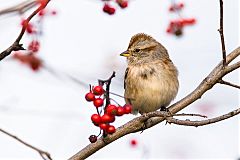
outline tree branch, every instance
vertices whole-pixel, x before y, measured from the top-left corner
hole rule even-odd
[[[21,14],[32,8],[38,4],[36,0],[27,0],[25,1],[20,3],[14,6],[1,10],[0,11],[0,16],[6,14],[13,13],[17,13]]]
[[[222,51],[223,61],[223,67],[227,64],[226,61],[226,54],[225,43],[224,39],[223,26],[223,0],[219,0],[220,4],[220,28],[218,30],[220,34],[221,40]]]
[[[239,68],[240,66],[240,61],[238,62],[237,62],[227,67],[227,70],[230,72]]]
[[[12,51],[24,50],[24,47],[23,49],[22,44],[19,44],[19,43],[23,36],[26,30],[28,24],[33,17],[40,11],[45,8],[50,1],[51,0],[47,0],[46,3],[42,4],[34,11],[33,12],[25,21],[21,31],[14,43],[4,51],[0,53],[0,61],[6,57],[11,54]]]
[[[176,119],[172,117],[166,118],[166,121],[171,124],[172,123],[179,125],[190,126],[196,126],[194,127],[202,126],[214,123],[227,119],[236,115],[240,113],[240,108],[239,108],[235,110],[223,115],[213,118],[205,120],[199,121],[182,120]]]
[[[229,82],[225,81],[221,79],[221,81],[220,79],[218,83],[230,86],[236,88],[240,89],[240,86],[238,85],[233,84]]]
[[[43,159],[46,160],[52,160],[52,159],[49,153],[40,149],[37,149],[39,148],[33,146],[17,137],[14,135],[0,128],[0,132],[1,132],[7,135],[21,143],[30,148],[38,152]]]
[[[117,129],[115,133],[104,138],[103,137],[99,138],[97,142],[90,144],[70,158],[70,160],[78,160],[85,159],[110,143],[128,134],[137,132],[142,131],[143,127],[147,129],[163,121],[167,116],[162,113],[162,117],[159,117],[159,111],[155,111],[155,112],[148,113],[139,117],[135,118]],[[227,68],[232,66],[224,67],[223,68],[223,64],[221,61],[212,71],[199,85],[195,90],[184,98],[169,107],[169,111],[174,114],[185,108],[192,103],[197,100],[201,98],[201,96],[215,85],[221,79],[227,74],[231,72],[235,69],[238,69],[235,67],[231,69]],[[237,57],[240,53],[240,47],[238,47],[226,57],[226,63],[229,63]],[[158,115],[157,117],[155,116]]]

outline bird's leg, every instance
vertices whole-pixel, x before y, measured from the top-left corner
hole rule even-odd
[[[173,116],[173,115],[170,111],[169,109],[164,106],[161,106],[160,111],[167,112],[172,118]],[[164,117],[166,121],[166,125],[165,123],[166,126],[168,122],[167,117]]]
[[[163,106],[161,106],[160,109],[160,111],[167,112],[170,116],[174,116],[173,115],[167,107]]]

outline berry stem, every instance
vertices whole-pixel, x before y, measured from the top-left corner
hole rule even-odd
[[[115,76],[115,70],[110,77],[109,79],[105,80],[100,80],[99,78],[98,82],[100,86],[101,85],[104,86],[102,85],[106,84],[106,88],[105,97],[106,98],[105,109],[110,103],[110,95],[109,97],[110,86],[112,78],[116,77]]]
[[[91,84],[89,84],[89,90],[91,93],[92,88]]]
[[[100,113],[98,109],[98,107],[95,107],[97,111],[98,115],[100,115]]]

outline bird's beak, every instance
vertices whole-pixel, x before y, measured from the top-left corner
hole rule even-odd
[[[120,54],[120,56],[129,57],[130,55],[128,51],[124,51],[124,52]]]

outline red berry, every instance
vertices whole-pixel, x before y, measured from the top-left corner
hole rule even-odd
[[[169,9],[170,12],[173,12],[174,11],[174,7],[172,6],[170,6]]]
[[[110,116],[110,118],[111,118],[109,123],[111,123],[115,121],[115,116]]]
[[[130,144],[132,147],[136,147],[138,142],[137,141],[136,139],[132,139],[130,142]]]
[[[114,126],[110,125],[109,126],[106,131],[108,134],[112,134],[115,133],[116,130]]]
[[[126,8],[128,5],[128,1],[124,1],[124,0],[122,2],[118,3],[121,8]]]
[[[27,33],[31,34],[35,32],[32,25],[30,24],[29,23],[26,29]]]
[[[101,118],[102,123],[111,123],[115,121],[115,116],[110,115],[108,114],[104,114]]]
[[[125,114],[127,114],[131,113],[132,109],[132,106],[130,104],[126,104],[123,106]]]
[[[101,122],[101,116],[97,114],[93,114],[91,117],[92,122],[95,124],[100,124]]]
[[[46,13],[44,9],[42,9],[38,14],[40,17],[45,15],[45,13]]]
[[[109,104],[106,108],[106,113],[110,115],[116,115],[117,113],[117,107],[114,105]]]
[[[39,69],[42,65],[42,60],[33,55],[28,55],[28,59],[27,59],[26,63],[28,63],[33,71],[38,71]]]
[[[114,14],[115,12],[115,8],[114,8],[108,4],[106,3],[105,2],[103,9],[104,12],[109,14],[110,15]]]
[[[41,3],[40,4],[43,9],[47,4],[48,0],[37,0],[39,2],[37,3]]]
[[[185,6],[184,5],[183,3],[179,3],[178,6],[179,9],[181,9]]]
[[[172,33],[172,28],[170,27],[168,27],[166,31],[168,33]]]
[[[57,13],[58,12],[54,10],[52,11],[51,12],[52,15],[56,15]]]
[[[28,20],[24,19],[22,19],[21,24],[23,27],[27,27],[28,23]]]
[[[108,12],[111,7],[109,4],[105,3],[103,9],[104,12]]]
[[[115,12],[115,8],[112,7],[110,8],[108,13],[111,15],[113,15]]]
[[[118,108],[117,106],[117,114],[115,115],[120,116],[121,116],[125,114],[125,112],[124,108],[119,106]]]
[[[28,47],[28,50],[31,50],[33,52],[38,52],[40,47],[40,45],[39,41],[35,40],[31,41],[31,42]]]
[[[85,97],[85,98],[88,102],[96,100],[95,99],[95,95],[91,92],[90,92],[86,94]]]
[[[95,143],[97,140],[97,136],[96,135],[92,135],[89,137],[89,141],[92,143]]]
[[[96,98],[93,102],[94,106],[97,107],[101,107],[103,104],[103,99],[101,98]]]
[[[102,122],[99,126],[102,130],[106,131],[109,126],[109,124],[103,123]]]
[[[102,95],[104,92],[103,88],[101,87],[103,86],[95,86],[93,89],[93,93],[96,95]]]

